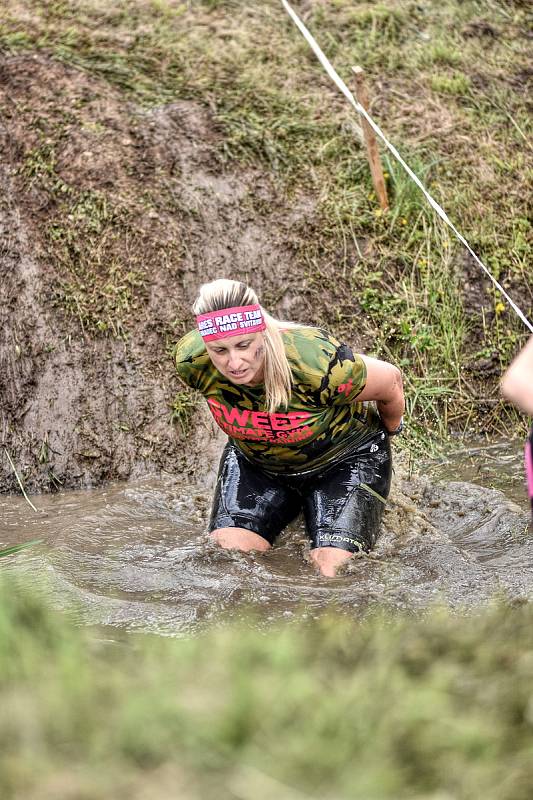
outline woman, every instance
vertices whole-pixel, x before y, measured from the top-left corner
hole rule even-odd
[[[205,397],[215,421],[229,436],[221,461],[209,527],[210,535],[224,548],[267,551],[285,526],[302,510],[311,542],[311,559],[323,575],[334,576],[339,566],[357,552],[371,549],[377,537],[384,503],[390,488],[391,464],[389,436],[401,432],[404,403],[401,374],[393,365],[357,354],[321,329],[276,320],[261,307],[254,291],[241,282],[222,279],[203,285],[193,308],[199,327],[182,338],[176,346],[176,364],[179,377]],[[366,403],[375,400],[377,412]]]

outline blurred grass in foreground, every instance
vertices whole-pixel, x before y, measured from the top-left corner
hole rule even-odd
[[[78,628],[12,579],[0,578],[0,796],[5,800],[105,800],[245,798],[266,799],[330,798],[467,800],[529,800],[533,791],[533,608],[498,605],[466,619],[435,608],[422,619],[376,614],[357,624],[335,616],[261,631],[232,626],[187,640],[127,635]]]

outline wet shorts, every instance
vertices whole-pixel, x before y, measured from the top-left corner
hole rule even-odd
[[[272,544],[283,529],[302,511],[312,548],[335,547],[352,552],[371,550],[377,538],[385,500],[390,490],[391,464],[389,437],[383,430],[378,430],[374,436],[317,475],[290,477],[268,473],[250,462],[232,442],[227,444],[222,455],[208,531],[226,527],[239,527],[255,532]]]

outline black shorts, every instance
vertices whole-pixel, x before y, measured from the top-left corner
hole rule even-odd
[[[239,527],[255,532],[272,544],[280,533],[299,513],[303,513],[312,548],[334,547],[353,552],[371,550],[377,538],[385,499],[389,494],[391,475],[391,459],[389,437],[381,428],[372,437],[317,475],[309,476],[286,476],[269,474],[246,459],[236,445],[230,442],[226,445],[221,459],[209,527],[209,531],[227,527]]]

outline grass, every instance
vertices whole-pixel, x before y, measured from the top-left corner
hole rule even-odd
[[[116,337],[125,337],[127,330],[127,320],[142,299],[146,276],[138,250],[133,213],[128,204],[104,191],[82,188],[63,179],[58,171],[56,150],[66,136],[65,125],[56,125],[47,131],[45,126],[41,143],[28,152],[20,169],[20,173],[28,189],[36,189],[49,197],[54,209],[44,231],[45,243],[60,275],[54,291],[54,302],[78,319],[82,330],[94,333],[110,333]]]
[[[187,391],[178,391],[175,395],[172,403],[170,417],[171,424],[179,424],[183,436],[186,436],[189,431],[194,411],[197,407],[199,397],[194,393]]]
[[[35,513],[38,513],[38,509],[32,503],[27,494],[25,489],[24,484],[20,476],[8,450],[4,446],[4,452],[6,456],[10,466],[15,476],[16,480],[23,495],[26,501],[30,506]]]
[[[475,421],[480,432],[506,432],[510,414],[501,403],[493,414],[498,386],[476,367],[483,353],[491,353],[502,367],[525,339],[523,325],[500,300],[476,267],[465,272],[468,260],[460,244],[448,237],[421,195],[396,164],[385,158],[392,209],[385,217],[378,208],[351,112],[330,84],[295,28],[274,0],[255,6],[236,0],[189,3],[166,0],[104,4],[98,0],[23,4],[8,0],[0,43],[11,52],[34,48],[85,71],[115,88],[128,101],[149,108],[187,98],[209,106],[220,131],[219,156],[232,169],[248,164],[265,171],[284,189],[288,204],[302,192],[316,198],[316,217],[295,223],[291,245],[299,254],[307,293],[319,322],[352,340],[360,338],[374,355],[385,354],[403,366],[409,385],[411,410],[417,414],[417,442],[428,427],[445,437],[452,423],[461,430]],[[441,4],[397,0],[387,3],[310,3],[305,21],[347,82],[351,64],[363,64],[371,87],[373,115],[477,251],[528,314],[532,314],[531,229],[527,190],[532,164],[524,86],[528,67],[527,10],[523,3],[493,4],[448,0]],[[57,200],[57,216],[47,228],[49,250],[65,269],[57,300],[90,334],[127,335],[128,319],[143,298],[146,270],[123,255],[136,218],[132,204],[110,192],[87,191],[61,182],[52,146],[47,143],[27,154],[24,168],[27,181],[40,181]],[[154,176],[150,191],[161,199],[163,191]],[[479,401],[489,393],[490,408]]]
[[[42,542],[43,540],[37,539],[14,545],[0,549],[0,558],[9,556],[14,554],[26,548]]]
[[[361,623],[330,615],[318,620],[262,631],[231,625],[190,640],[123,635],[78,628],[47,608],[42,599],[4,574],[0,579],[0,702],[0,792],[5,800],[138,798],[179,796],[185,800],[263,797],[386,800],[454,797],[458,800],[529,800],[533,786],[531,696],[533,661],[533,620],[531,606],[510,608],[500,603],[472,618],[463,618],[435,609],[419,620],[376,613]]]

